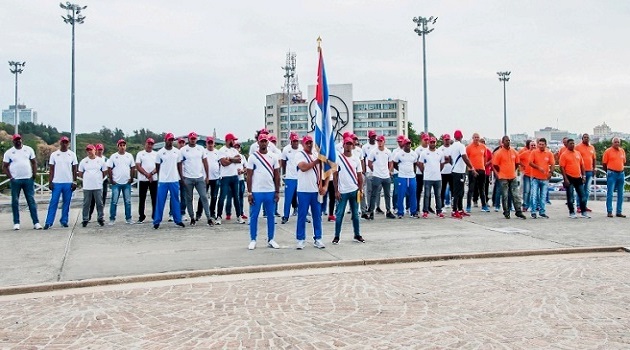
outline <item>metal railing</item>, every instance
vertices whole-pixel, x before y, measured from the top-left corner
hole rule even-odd
[[[35,189],[35,195],[42,199],[45,197],[50,195],[51,191],[49,187],[49,182],[44,180],[48,178],[49,172],[38,172],[35,177],[34,185]],[[8,188],[10,180],[5,174],[0,174],[0,187],[7,186]],[[11,194],[3,193],[3,190],[0,194],[0,198],[11,198]],[[140,185],[135,177],[132,183],[132,187],[137,187]],[[82,192],[82,187],[79,186],[75,192]]]

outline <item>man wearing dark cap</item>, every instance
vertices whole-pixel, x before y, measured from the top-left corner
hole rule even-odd
[[[133,155],[126,151],[126,142],[123,138],[117,141],[118,151],[110,156],[108,163],[108,176],[112,191],[112,196],[110,206],[110,218],[109,225],[115,225],[118,200],[122,192],[125,211],[125,220],[127,224],[133,224],[131,210],[131,184],[133,180],[134,172],[136,167]]]
[[[44,227],[44,231],[48,229],[53,225],[60,197],[63,197],[62,212],[60,223],[62,227],[68,227],[69,213],[70,205],[73,191],[77,188],[76,182],[78,162],[76,154],[71,150],[69,150],[69,138],[63,135],[60,140],[60,149],[52,153],[49,160],[50,175],[49,186],[52,192]]]
[[[226,197],[228,197],[228,193],[233,200],[236,213],[238,215],[241,211],[241,203],[239,200],[239,170],[242,169],[242,158],[238,150],[234,147],[234,143],[238,140],[233,133],[228,133],[225,137],[226,144],[219,150],[221,166],[221,189],[219,199],[219,206],[217,212],[217,217],[216,224],[220,226]],[[243,225],[245,222],[239,215],[236,222]]]
[[[37,206],[34,197],[34,179],[36,175],[37,167],[35,154],[32,148],[22,144],[22,138],[19,134],[15,134],[12,139],[14,146],[5,152],[3,158],[3,162],[4,172],[10,180],[11,194],[12,199],[11,203],[13,218],[13,230],[20,230],[19,203],[19,197],[20,191],[23,191],[27,202],[31,218],[34,225],[34,229],[38,230],[42,229],[37,214]]]
[[[296,154],[302,150],[302,146],[300,144],[298,134],[292,132],[289,137],[290,143],[284,147],[280,161],[281,168],[282,168],[285,175],[284,178],[285,187],[284,196],[284,203],[282,219],[281,223],[284,224],[289,221],[290,210],[293,203],[294,213],[297,213],[297,178],[298,174],[297,165],[295,158]]]
[[[145,211],[145,205],[147,192],[150,192],[151,204],[151,218],[154,218],[155,207],[157,192],[157,173],[155,169],[156,152],[153,151],[153,147],[155,142],[153,138],[148,138],[145,143],[144,150],[138,152],[136,156],[136,161],[137,177],[139,185],[139,195],[138,210],[139,216],[138,223],[144,223],[146,218]]]

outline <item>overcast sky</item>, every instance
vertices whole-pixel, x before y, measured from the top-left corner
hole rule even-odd
[[[297,72],[303,93],[316,81],[317,37],[322,36],[328,83],[353,83],[354,100],[397,98],[408,100],[409,116],[418,131],[423,129],[423,104],[421,38],[414,33],[413,16],[439,16],[434,32],[427,36],[427,50],[429,129],[438,134],[461,128],[467,136],[476,131],[490,138],[500,138],[503,128],[503,87],[495,72],[510,69],[512,78],[507,84],[508,133],[533,131],[546,126],[591,133],[594,126],[606,122],[615,131],[630,132],[630,44],[630,1],[490,1],[372,1],[368,0],[268,1],[232,1],[92,0],[78,3],[87,6],[85,23],[76,27],[76,122],[78,133],[96,131],[102,126],[119,127],[127,133],[144,127],[157,132],[170,131],[180,134],[194,130],[201,134],[233,132],[245,138],[264,125],[265,95],[282,90],[286,51],[297,53]],[[70,131],[71,26],[63,23],[58,0],[0,0],[0,60],[6,66],[0,76],[0,104],[4,110],[14,101],[14,77],[9,71],[8,60],[27,61],[24,73],[19,76],[19,101],[38,111],[40,122]]]

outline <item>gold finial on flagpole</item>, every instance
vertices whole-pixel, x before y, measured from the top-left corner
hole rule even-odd
[[[322,40],[320,36],[319,35],[317,39],[318,47],[317,46],[318,53],[321,49],[321,44]]]

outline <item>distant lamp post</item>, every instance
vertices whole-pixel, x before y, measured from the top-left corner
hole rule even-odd
[[[414,30],[418,35],[422,37],[422,46],[423,68],[423,77],[424,99],[424,132],[428,134],[428,117],[427,94],[426,64],[426,61],[425,36],[430,33],[435,29],[433,28],[429,28],[428,25],[433,25],[437,22],[437,17],[432,16],[428,18],[422,17],[414,17],[412,21],[418,25]]]
[[[504,136],[507,136],[507,123],[506,102],[506,82],[509,81],[510,77],[511,71],[505,71],[501,72],[497,72],[498,76],[499,76],[499,80],[503,82],[503,89],[504,95],[503,93],[504,111]]]
[[[23,67],[25,66],[25,62],[21,62],[9,61],[10,69],[11,73],[15,74],[15,111],[14,130],[14,134],[18,134],[19,120],[18,95],[18,74],[21,74],[23,71]]]
[[[71,80],[71,148],[76,150],[75,116],[75,24],[83,24],[86,17],[80,13],[88,6],[81,6],[68,2],[64,3],[60,3],[61,8],[67,11],[67,15],[62,17],[64,22],[72,26],[72,57]]]

